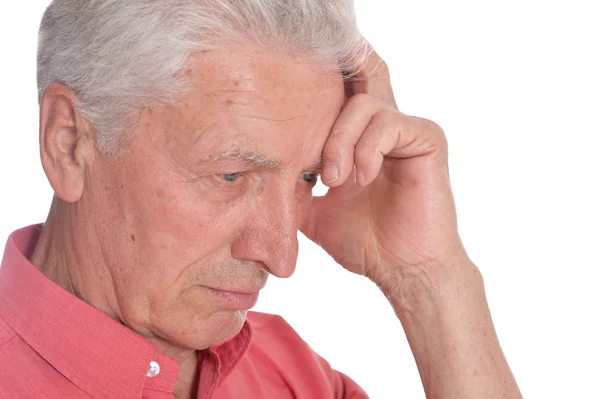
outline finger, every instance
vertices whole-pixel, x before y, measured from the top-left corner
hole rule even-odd
[[[355,76],[351,78],[353,94],[360,94],[358,93],[368,94],[383,101],[397,109],[397,106],[392,88],[389,69],[387,65],[379,55],[371,47],[371,52],[364,66]]]
[[[322,182],[330,187],[337,187],[343,184],[348,178],[353,171],[354,163],[354,148],[360,137],[370,122],[374,114],[388,106],[365,94],[356,95],[349,99],[333,126],[323,149],[323,167]]]
[[[397,113],[388,112],[380,112],[375,114],[360,138],[355,147],[354,158],[356,169],[356,182],[359,187],[363,187],[373,181],[379,173],[385,156],[393,150],[398,144],[400,135],[398,131],[399,119]]]
[[[406,115],[399,112],[378,112],[373,118],[356,145],[354,157],[357,171],[357,185],[362,187],[371,183],[379,174],[385,157],[394,158],[411,158],[428,155],[438,150],[442,163],[447,157],[447,143],[442,130],[438,125],[426,119]]]

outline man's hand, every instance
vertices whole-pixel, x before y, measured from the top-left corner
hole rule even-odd
[[[403,114],[397,109],[387,67],[377,54],[373,53],[365,67],[351,84],[347,84],[347,101],[332,129],[323,151],[324,165],[322,179],[330,188],[326,196],[314,198],[308,219],[302,229],[304,234],[323,248],[340,264],[350,271],[369,277],[388,294],[398,280],[408,269],[447,264],[451,260],[467,258],[457,231],[456,214],[449,178],[447,142],[442,129],[431,121]]]
[[[331,188],[324,197],[315,198],[308,219],[301,230],[311,239],[320,245],[339,263],[350,271],[367,276],[379,286],[389,299],[402,324],[416,361],[427,397],[444,399],[521,398],[520,392],[500,347],[486,300],[482,278],[476,266],[469,259],[458,235],[455,206],[449,180],[447,143],[443,131],[435,123],[400,113],[396,106],[387,68],[374,52],[365,68],[358,76],[359,80],[347,86],[349,98],[334,125],[323,151],[323,181]]]

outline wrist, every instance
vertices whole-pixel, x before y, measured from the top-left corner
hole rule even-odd
[[[465,306],[467,298],[485,298],[482,275],[476,265],[466,256],[457,256],[442,262],[437,261],[426,264],[416,265],[409,268],[392,270],[384,280],[378,284],[392,305],[396,313],[401,319],[412,314],[428,313],[433,311],[438,312],[444,308],[453,308],[457,306]]]

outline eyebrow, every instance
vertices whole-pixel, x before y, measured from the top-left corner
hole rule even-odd
[[[280,160],[274,158],[270,158],[260,154],[253,152],[245,152],[233,150],[234,151],[227,151],[221,154],[212,157],[206,158],[199,160],[204,163],[212,163],[220,161],[224,159],[235,158],[240,158],[256,166],[269,168],[270,169],[276,169],[280,168],[282,164]]]
[[[234,151],[227,151],[221,154],[211,157],[199,160],[204,163],[212,163],[231,158],[240,158],[258,167],[265,167],[269,169],[280,169],[283,163],[281,160],[263,155],[255,152],[247,152],[232,150]],[[316,162],[308,168],[318,170],[322,169],[322,155],[320,155]]]

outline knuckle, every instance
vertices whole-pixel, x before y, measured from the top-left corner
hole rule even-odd
[[[425,119],[425,125],[428,130],[435,134],[439,136],[445,136],[444,132],[440,125],[435,122],[428,119]]]
[[[363,143],[358,143],[355,148],[354,150],[355,156],[355,160],[363,160],[367,154],[368,150],[367,146]]]
[[[341,136],[339,136],[332,139],[328,140],[323,149],[322,154],[322,158],[324,162],[333,162],[338,163],[346,154],[348,145]]]
[[[378,63],[378,64],[375,69],[375,73],[389,77],[390,74],[390,70],[388,65],[383,59],[379,58]]]
[[[444,132],[440,125],[433,121],[428,119],[422,118],[417,118],[420,123],[421,127],[420,129],[423,133],[427,133],[434,136],[439,137],[445,136]]]
[[[335,147],[342,144],[344,141],[344,136],[346,135],[345,130],[345,128],[340,126],[330,131],[325,144],[324,147],[324,151],[325,151],[332,147]]]
[[[368,143],[364,142],[359,142],[355,148],[355,162],[358,164],[367,164],[377,160],[380,154],[377,152],[376,148],[372,148]]]
[[[349,105],[355,106],[353,105],[360,105],[365,103],[371,100],[371,95],[370,95],[366,93],[355,93],[348,101],[347,107]]]
[[[358,109],[363,108],[370,112],[374,112],[378,110],[388,110],[391,112],[397,112],[397,110],[391,106],[388,102],[370,93],[361,92],[355,94],[351,97],[348,100],[346,107],[350,107]]]
[[[447,138],[441,126],[435,122],[424,118],[420,118],[422,123],[422,132],[429,135],[434,139],[432,144],[436,147],[444,150],[448,148],[448,143]]]
[[[389,125],[396,124],[399,122],[399,118],[400,114],[398,112],[390,110],[385,110],[377,113],[373,116],[373,121],[379,124]]]

